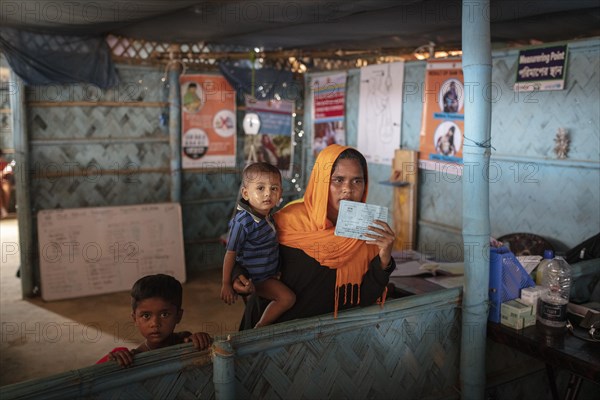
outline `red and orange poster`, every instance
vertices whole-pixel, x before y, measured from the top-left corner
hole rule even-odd
[[[184,75],[180,77],[182,116],[182,165],[183,169],[198,168],[235,167],[236,159],[236,134],[235,91],[222,75]]]
[[[313,115],[314,123],[312,147],[314,158],[327,146],[333,144],[345,145],[346,141],[345,126],[344,128],[345,108],[346,84],[347,74],[345,73],[335,73],[314,77],[311,83],[312,87],[313,101]]]
[[[440,170],[440,163],[462,164],[462,150],[464,139],[464,83],[461,59],[451,59],[449,60],[431,60],[427,62],[425,81],[425,87],[423,91],[424,108],[422,125],[420,137],[420,159],[419,164],[421,168]]]

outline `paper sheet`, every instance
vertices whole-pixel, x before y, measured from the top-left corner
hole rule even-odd
[[[335,235],[351,238],[365,240],[373,240],[363,236],[366,233],[374,233],[367,228],[374,225],[374,220],[379,220],[388,221],[388,208],[380,206],[358,202],[343,200],[340,203],[338,218],[336,225]]]
[[[410,260],[412,261],[400,261],[396,260],[396,269],[391,274],[391,276],[414,276],[428,274],[435,276],[439,274],[442,275],[464,275],[464,262],[451,263],[447,263],[428,261]]]
[[[439,285],[443,287],[448,288],[459,287],[464,285],[464,278],[463,274],[458,276],[438,276],[426,278],[424,279],[428,281]]]

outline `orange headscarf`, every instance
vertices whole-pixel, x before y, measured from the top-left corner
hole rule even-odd
[[[327,147],[319,153],[311,174],[303,199],[289,204],[274,215],[278,231],[278,237],[281,244],[302,250],[308,255],[316,260],[323,266],[336,270],[335,307],[334,314],[337,315],[339,300],[339,288],[346,287],[346,302],[348,297],[352,298],[353,285],[358,285],[360,297],[360,285],[370,262],[379,252],[379,247],[372,245],[368,245],[362,240],[334,236],[335,225],[327,219],[327,208],[329,197],[329,185],[333,164],[341,153],[350,147],[333,144]],[[366,187],[361,202],[366,202],[367,192]],[[364,176],[367,183],[368,171],[364,170]]]

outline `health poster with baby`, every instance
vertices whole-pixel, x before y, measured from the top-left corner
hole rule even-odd
[[[420,137],[420,145],[419,166],[424,169],[439,170],[443,168],[446,172],[460,174],[462,169],[462,150],[464,138],[464,83],[461,59],[429,60],[426,65],[425,84],[422,92],[424,104]]]
[[[180,79],[181,96],[182,140],[182,165],[183,169],[229,167],[235,167],[236,157],[236,126],[235,91],[222,75],[182,75]]]

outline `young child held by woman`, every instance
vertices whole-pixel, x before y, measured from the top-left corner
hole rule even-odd
[[[243,172],[243,180],[241,190],[242,199],[237,206],[238,211],[230,223],[230,228],[223,265],[223,273],[221,295],[221,299],[228,304],[234,303],[237,296],[232,286],[231,273],[236,263],[240,264],[248,273],[255,290],[258,296],[271,300],[255,327],[259,327],[271,324],[295,304],[295,294],[277,278],[279,263],[279,248],[276,229],[271,213],[274,207],[279,203],[282,193],[282,183],[281,174],[278,168],[268,163],[260,162],[247,166]]]

